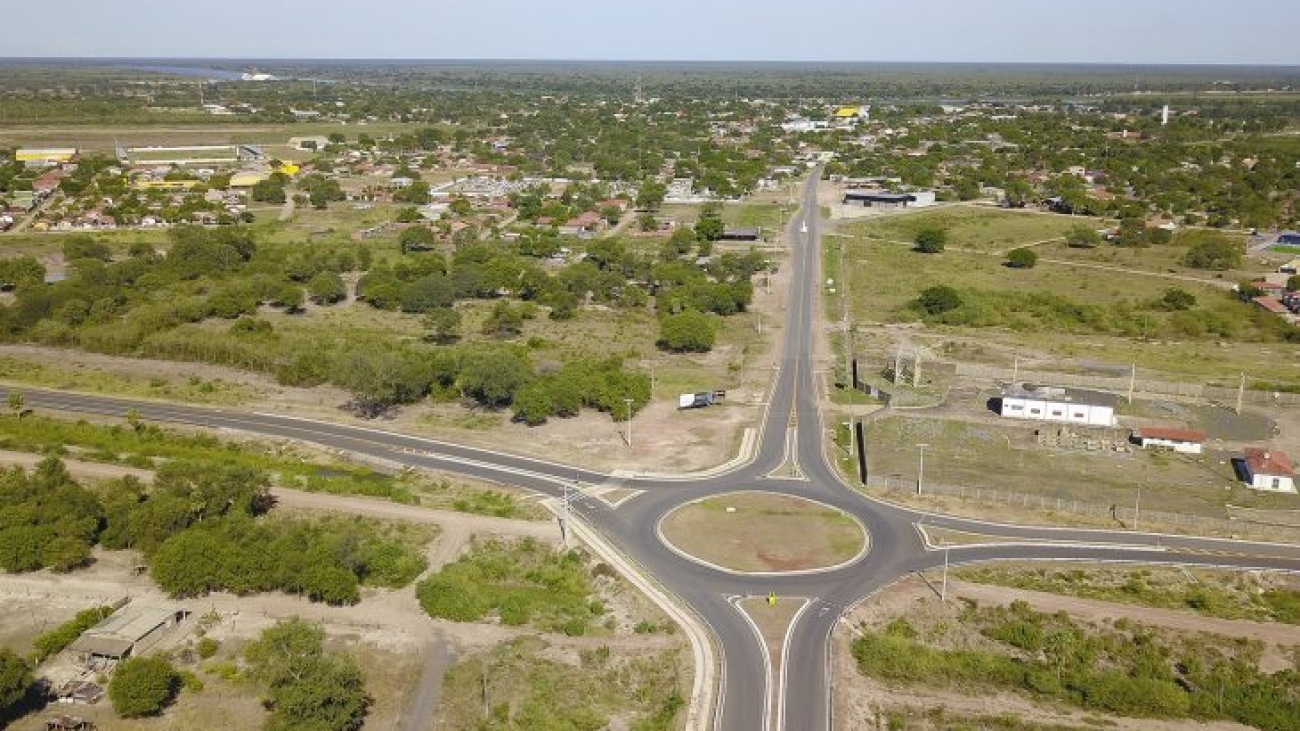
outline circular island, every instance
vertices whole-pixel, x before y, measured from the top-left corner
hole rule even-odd
[[[686,504],[671,511],[660,521],[659,534],[668,546],[689,558],[733,572],[766,574],[807,572],[831,568],[851,561],[866,549],[867,533],[860,523],[846,513],[823,503],[797,497],[759,492],[738,492],[711,497]]]

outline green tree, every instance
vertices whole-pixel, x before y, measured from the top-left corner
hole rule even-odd
[[[369,703],[363,675],[349,656],[324,651],[324,632],[319,628],[296,618],[278,623],[263,632],[259,639],[249,644],[245,651],[251,677],[265,688],[271,715],[264,728],[268,731],[354,731],[362,726]]]
[[[951,287],[943,285],[928,287],[923,291],[915,302],[920,309],[931,315],[938,315],[956,309],[963,304],[959,294]]]
[[[307,287],[308,294],[312,302],[318,305],[330,305],[344,300],[347,295],[346,286],[340,275],[334,272],[320,272],[309,281]]]
[[[433,231],[423,226],[416,226],[403,230],[399,236],[400,251],[404,254],[416,251],[425,251],[433,249],[436,244],[436,238]]]
[[[1219,271],[1224,271],[1240,267],[1243,255],[1242,246],[1221,234],[1210,234],[1199,238],[1192,244],[1182,260],[1184,265],[1192,268]]]
[[[303,288],[297,284],[285,283],[278,288],[271,302],[275,306],[284,308],[286,312],[293,313],[301,311],[306,300]]]
[[[10,390],[8,394],[7,399],[9,409],[13,415],[17,416],[24,410],[24,398],[22,392]]]
[[[456,342],[460,337],[462,318],[461,313],[453,308],[446,307],[433,309],[426,314],[422,321],[423,326],[429,330],[428,339],[440,344],[446,344]]]
[[[30,667],[24,659],[7,649],[0,649],[0,723],[15,715],[25,700],[34,680]]]
[[[1286,282],[1286,290],[1289,292],[1293,292],[1300,291],[1300,275],[1290,275]]]
[[[724,225],[721,218],[721,208],[716,204],[706,204],[701,213],[695,225],[695,235],[701,241],[716,241],[722,237],[724,230]]]
[[[510,403],[516,391],[532,378],[532,367],[520,356],[511,350],[500,348],[475,349],[464,357],[457,380],[459,387],[465,394],[489,407],[499,407]]]
[[[503,299],[495,303],[491,312],[482,325],[482,333],[500,338],[511,338],[519,336],[522,331],[524,318],[523,311]]]
[[[688,309],[676,314],[665,315],[660,320],[660,331],[657,343],[661,348],[676,352],[707,352],[712,350],[716,336],[714,324],[708,315],[697,311]]]
[[[274,179],[268,179],[257,183],[251,188],[250,195],[254,201],[275,204],[284,204],[287,199],[284,185]]]
[[[404,312],[415,313],[429,312],[435,309],[451,307],[455,301],[455,285],[448,276],[440,274],[430,274],[419,278],[404,287],[401,292],[400,306]]]
[[[948,238],[947,231],[943,229],[934,227],[928,227],[919,230],[915,236],[914,241],[916,250],[923,253],[939,253],[944,251]]]
[[[1006,262],[1007,266],[1014,268],[1033,268],[1036,264],[1037,260],[1037,256],[1036,252],[1029,248],[1018,248],[1008,252]]]
[[[161,657],[131,657],[122,662],[115,671],[109,684],[108,694],[116,714],[123,719],[157,715],[174,699],[180,688],[180,676],[166,659]]]

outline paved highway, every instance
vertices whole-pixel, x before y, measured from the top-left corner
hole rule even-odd
[[[787,228],[792,274],[779,371],[771,390],[754,460],[730,472],[701,479],[636,479],[634,487],[645,492],[614,507],[584,495],[571,499],[572,511],[690,609],[710,631],[721,669],[716,706],[706,725],[718,731],[811,731],[836,727],[830,704],[830,634],[847,609],[908,574],[943,564],[943,552],[926,549],[916,523],[1022,539],[1023,544],[949,549],[952,564],[1011,559],[1066,559],[1212,565],[1300,570],[1300,547],[1109,531],[1021,527],[922,513],[878,502],[846,488],[828,461],[812,355],[819,322],[820,239],[815,186],[818,169],[803,187],[802,206]],[[777,576],[741,576],[686,559],[664,545],[655,528],[662,517],[685,502],[738,489],[758,490],[817,499],[854,515],[869,531],[870,549],[851,564],[828,571]],[[23,391],[27,406],[123,416],[133,408],[142,418],[300,440],[416,467],[450,471],[511,484],[557,497],[576,480],[588,484],[627,484],[621,478],[567,465],[380,430],[262,413],[189,407],[44,391]],[[791,629],[784,672],[766,670],[765,653],[749,624],[729,600],[741,595],[765,595],[769,592],[812,600]]]

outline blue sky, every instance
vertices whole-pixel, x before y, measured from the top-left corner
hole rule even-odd
[[[936,61],[1300,64],[1300,0],[831,0],[356,0],[6,0],[0,56],[84,56],[268,58],[493,58],[538,59]]]

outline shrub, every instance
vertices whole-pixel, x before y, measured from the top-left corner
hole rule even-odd
[[[1033,268],[1036,264],[1038,258],[1036,252],[1028,248],[1019,248],[1013,250],[1008,253],[1006,263],[1010,268]]]
[[[941,228],[927,227],[918,231],[914,239],[915,247],[916,250],[923,253],[941,253],[945,249],[948,238],[947,231]]]
[[[951,287],[943,285],[929,287],[923,291],[914,304],[929,315],[938,315],[958,308],[963,304],[960,295]]]
[[[114,610],[107,605],[79,611],[72,619],[39,635],[33,641],[33,660],[38,663],[58,653],[78,639],[84,632],[112,614]]]
[[[116,714],[123,718],[131,718],[157,715],[174,699],[180,688],[181,677],[166,659],[159,657],[132,657],[122,662],[115,671],[109,684],[108,694]]]

